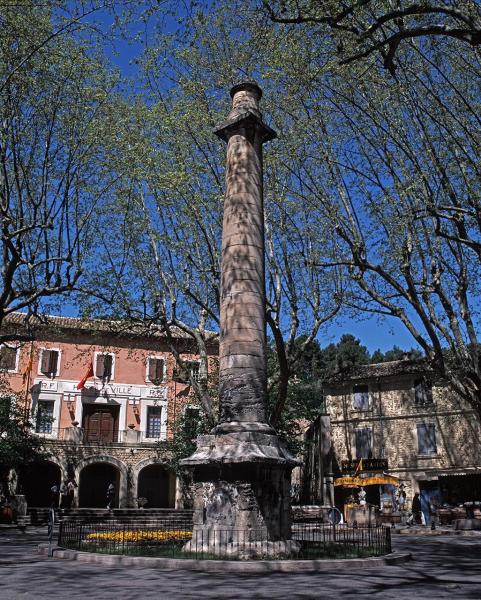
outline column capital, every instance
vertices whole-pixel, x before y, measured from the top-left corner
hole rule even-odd
[[[230,94],[232,98],[232,109],[229,114],[226,121],[222,123],[214,129],[214,134],[227,142],[231,136],[237,133],[244,128],[254,129],[261,134],[261,143],[277,138],[277,133],[263,122],[262,115],[259,109],[259,102],[262,96],[262,90],[255,81],[247,80],[238,83],[231,88]]]

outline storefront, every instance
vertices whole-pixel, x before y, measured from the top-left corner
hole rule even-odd
[[[358,524],[373,524],[380,520],[384,522],[399,522],[400,518],[396,492],[400,484],[399,478],[385,473],[376,473],[363,471],[356,474],[337,478],[334,482],[337,502],[346,522],[351,522],[355,520]]]

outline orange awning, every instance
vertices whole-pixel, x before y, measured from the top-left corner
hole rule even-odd
[[[348,476],[337,478],[334,482],[334,487],[363,487],[371,485],[389,485],[387,484],[398,485],[401,480],[397,477],[383,473],[382,475],[373,475],[361,477],[359,476]]]

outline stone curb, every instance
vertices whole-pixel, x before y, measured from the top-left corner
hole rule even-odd
[[[481,537],[481,531],[475,530],[425,530],[427,531],[417,530],[404,529],[396,530],[392,529],[391,531],[392,535],[405,536],[417,536],[421,537],[440,536],[464,536]]]
[[[165,570],[182,570],[227,573],[225,572],[258,573],[285,572],[290,573],[302,573],[328,571],[349,571],[355,568],[364,569],[397,565],[410,561],[412,557],[411,553],[394,553],[381,557],[375,557],[363,559],[309,560],[249,561],[200,560],[188,559],[174,559],[150,557],[138,557],[119,555],[98,554],[64,549],[54,545],[53,550],[53,558],[68,560],[92,564],[101,564],[105,566],[153,567]],[[48,544],[39,544],[37,553],[48,556]]]

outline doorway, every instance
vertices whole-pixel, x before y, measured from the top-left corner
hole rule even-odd
[[[111,443],[117,441],[118,437],[118,428],[120,405],[100,404],[84,404],[83,409],[83,415],[82,424],[86,442],[90,442]]]
[[[112,482],[115,487],[115,499],[112,507],[117,509],[119,498],[120,472],[115,466],[107,463],[94,463],[83,468],[80,473],[79,488],[79,507],[84,508],[106,508],[107,504],[107,489]]]
[[[61,471],[58,465],[49,461],[35,463],[21,470],[19,475],[18,492],[25,495],[27,503],[29,507],[49,507],[52,501],[51,492],[51,488],[55,485],[60,486],[61,480]]]
[[[140,472],[138,478],[138,497],[143,497],[147,499],[146,508],[170,508],[170,479],[169,472],[161,465],[155,464],[144,467]]]
[[[431,521],[431,514],[430,507],[431,501],[435,504],[440,504],[440,489],[438,481],[428,481],[420,480],[419,483],[421,507],[422,512],[424,516],[426,525],[429,525]]]

